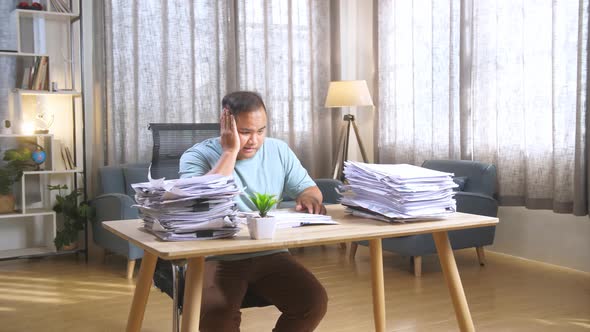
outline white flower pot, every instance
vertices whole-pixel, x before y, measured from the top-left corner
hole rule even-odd
[[[248,228],[250,235],[251,239],[272,239],[274,236],[276,228],[276,222],[277,222],[275,217],[268,216],[264,218],[248,216],[247,221]]]

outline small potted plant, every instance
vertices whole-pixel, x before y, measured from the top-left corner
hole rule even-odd
[[[77,247],[78,236],[80,231],[84,230],[87,220],[92,221],[94,210],[84,201],[78,203],[78,197],[82,195],[81,189],[73,190],[67,195],[62,195],[62,190],[68,190],[68,185],[49,185],[48,188],[50,191],[57,190],[56,201],[53,210],[57,213],[63,215],[63,224],[62,228],[56,232],[54,243],[57,249],[72,250]]]
[[[14,212],[15,206],[15,197],[12,191],[14,183],[18,182],[21,178],[24,170],[33,169],[30,150],[23,148],[21,149],[10,149],[5,151],[3,159],[5,161],[4,165],[0,166],[0,213],[10,213]]]
[[[280,200],[274,197],[276,195],[255,193],[249,197],[252,202],[257,208],[259,216],[248,216],[247,221],[249,232],[252,239],[273,239],[276,227],[276,221],[275,217],[266,215]]]

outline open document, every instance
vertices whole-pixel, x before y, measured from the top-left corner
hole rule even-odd
[[[335,225],[340,223],[333,220],[331,216],[327,215],[312,214],[304,212],[299,212],[292,209],[287,209],[283,210],[279,210],[273,211],[269,214],[273,216],[277,219],[277,227],[279,228],[300,227],[304,226],[325,225]]]
[[[327,215],[312,214],[305,212],[299,212],[294,209],[279,209],[270,211],[268,215],[276,218],[277,222],[277,228],[287,228],[308,226],[321,225],[339,225],[337,221],[333,220],[331,216]],[[247,216],[257,216],[258,212],[238,212],[236,218],[240,223],[247,224]]]

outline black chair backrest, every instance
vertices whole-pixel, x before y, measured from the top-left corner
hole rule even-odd
[[[313,179],[322,193],[323,199],[323,204],[338,204],[342,195],[335,190],[342,185],[341,181],[336,179],[322,178],[317,179]]]
[[[179,162],[180,158],[184,152],[195,144],[200,142],[206,139],[216,137],[220,135],[220,127],[219,123],[150,123],[148,129],[152,131],[153,141],[153,145],[151,167],[151,173],[153,178],[158,178],[165,177],[168,179],[178,178]]]

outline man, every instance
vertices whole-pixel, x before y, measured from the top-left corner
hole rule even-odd
[[[222,99],[221,136],[201,142],[185,152],[180,161],[180,177],[189,177],[215,173],[234,177],[237,184],[249,195],[255,192],[270,194],[282,197],[284,193],[291,197],[296,197],[296,210],[317,214],[325,213],[322,194],[287,144],[277,139],[266,138],[267,120],[266,109],[261,97],[254,92],[238,91],[227,95]],[[265,299],[276,306],[282,312],[273,331],[291,331],[298,332],[313,331],[325,314],[327,307],[327,296],[323,287],[315,277],[285,250],[274,250],[245,254],[209,257],[206,263],[200,326],[201,332],[216,331],[238,331],[241,319],[240,305],[247,290]],[[252,211],[255,207],[246,197],[237,197],[236,202],[240,211]]]

